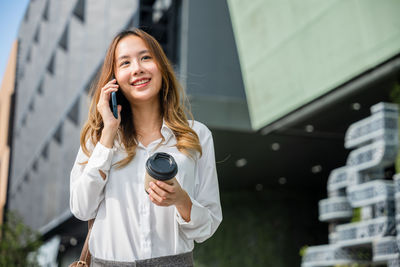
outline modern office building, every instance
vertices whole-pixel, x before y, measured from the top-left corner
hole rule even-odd
[[[13,44],[6,67],[0,90],[1,99],[0,100],[0,221],[3,222],[4,211],[6,203],[8,183],[10,157],[11,151],[10,151],[12,131],[13,115],[10,111],[12,110],[15,94],[14,94],[17,53],[18,46],[16,40]]]
[[[15,90],[15,102],[12,106],[13,123],[7,209],[19,211],[28,225],[42,233],[46,242],[43,251],[49,262],[58,260],[59,266],[65,266],[78,257],[86,232],[86,224],[74,218],[69,210],[69,174],[79,146],[80,129],[87,117],[89,88],[101,65],[107,47],[116,32],[132,27],[141,27],[159,40],[173,64],[178,76],[190,99],[195,118],[204,123],[213,131],[224,218],[219,230],[211,239],[196,247],[195,258],[197,266],[298,266],[300,262],[299,249],[304,245],[327,243],[327,225],[318,222],[318,201],[326,196],[326,181],[331,170],[344,164],[348,153],[343,146],[344,132],[351,123],[369,115],[369,106],[382,101],[397,101],[400,96],[398,83],[400,60],[400,35],[399,2],[394,0],[381,3],[370,1],[265,1],[211,0],[199,1],[177,0],[73,0],[69,1],[31,0],[19,29]]]

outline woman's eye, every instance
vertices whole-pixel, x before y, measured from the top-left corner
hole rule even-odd
[[[147,55],[145,56],[144,57],[143,55],[142,60],[146,60],[151,59],[151,56]]]
[[[130,61],[124,61],[122,62],[121,62],[120,66],[122,66],[130,63],[128,62]]]

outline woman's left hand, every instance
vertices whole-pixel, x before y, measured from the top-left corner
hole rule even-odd
[[[191,200],[186,191],[185,192],[175,178],[172,184],[168,184],[164,182],[160,181],[155,182],[150,182],[150,186],[148,190],[149,196],[151,201],[155,204],[159,206],[168,206],[175,205],[184,220],[190,221],[190,213],[192,205]]]
[[[184,196],[186,192],[182,188],[175,178],[172,184],[168,184],[164,182],[160,181],[155,182],[150,182],[150,186],[148,190],[149,195],[152,202],[157,205],[162,206],[179,205],[183,200]]]

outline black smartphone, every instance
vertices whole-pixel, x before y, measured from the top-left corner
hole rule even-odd
[[[111,94],[110,103],[110,107],[112,111],[115,118],[118,119],[118,111],[117,104],[118,106],[118,101],[120,98],[120,93],[119,88],[117,92],[112,92]],[[113,77],[110,79],[112,80],[115,78]],[[116,84],[118,84],[117,82]]]
[[[112,92],[111,95],[111,101],[112,111],[115,118],[118,119],[117,101],[116,92]]]

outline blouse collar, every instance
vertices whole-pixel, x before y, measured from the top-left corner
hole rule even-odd
[[[164,119],[163,120],[163,121],[161,129],[161,135],[162,135],[164,140],[163,141],[164,144],[168,142],[174,135],[173,131],[168,127]],[[124,148],[124,146],[122,142],[121,141],[120,131],[118,130],[117,134],[117,138],[115,138],[114,143],[114,148],[120,147]],[[138,144],[140,143],[138,142],[137,142]]]
[[[172,130],[168,127],[164,119],[163,118],[163,123],[161,129],[161,135],[163,136],[165,144],[167,142],[168,142],[171,137],[175,135],[174,134]]]

